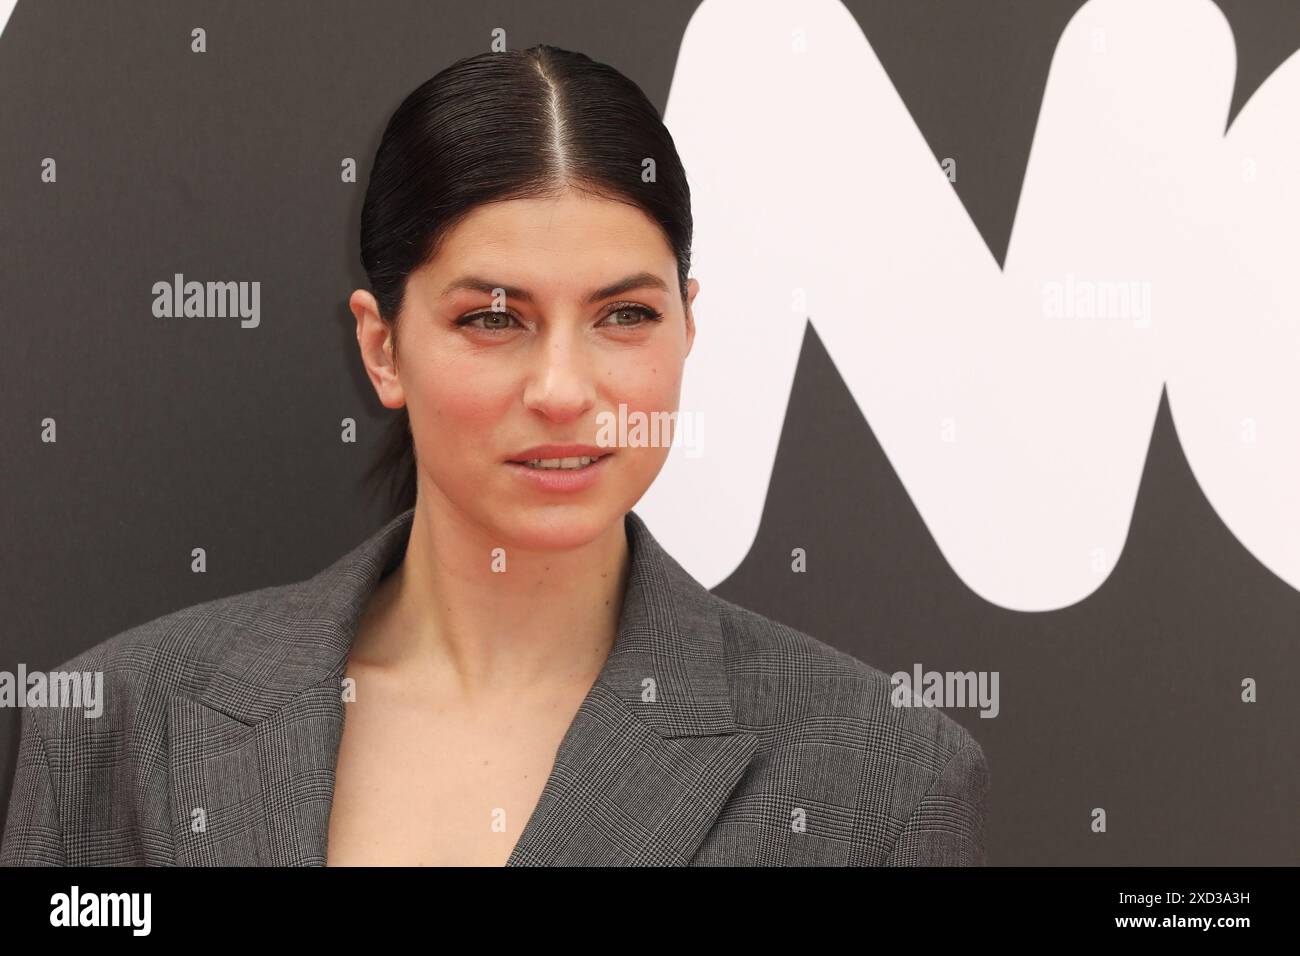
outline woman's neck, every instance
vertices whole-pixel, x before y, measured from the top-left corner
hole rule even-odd
[[[465,700],[490,699],[505,694],[555,687],[588,687],[599,673],[615,638],[631,559],[622,518],[584,546],[562,550],[529,551],[506,546],[445,501],[422,495],[417,503],[405,556],[399,566],[379,584],[365,611],[350,657],[354,662],[421,679],[421,674]]]

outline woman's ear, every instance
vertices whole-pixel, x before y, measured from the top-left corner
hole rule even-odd
[[[356,289],[350,298],[349,305],[357,324],[356,335],[363,365],[381,403],[389,409],[400,408],[406,403],[396,364],[394,330],[380,315],[377,301],[371,293],[362,289]]]

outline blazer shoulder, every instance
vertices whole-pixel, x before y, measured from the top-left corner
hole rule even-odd
[[[276,639],[275,621],[286,622],[296,602],[298,584],[282,584],[238,593],[177,609],[112,635],[49,669],[50,673],[90,675],[102,675],[101,696],[106,714],[111,714],[113,723],[142,717],[147,710],[165,709],[170,696],[177,693],[201,694],[207,682],[225,660],[254,643],[264,643]],[[52,738],[70,732],[71,711],[63,707],[32,708],[30,715],[43,735]]]
[[[115,671],[150,675],[162,680],[181,673],[185,666],[220,660],[233,643],[245,639],[278,610],[291,611],[300,583],[266,587],[225,596],[175,610],[115,634],[79,653],[55,669]]]
[[[969,866],[985,864],[985,822],[989,807],[990,773],[982,747],[964,727],[935,707],[895,705],[891,677],[882,671],[802,631],[719,598],[729,684],[737,725],[759,737],[759,755],[752,769],[760,781],[752,785],[762,792],[797,781],[797,800],[815,799],[822,807],[852,808],[844,824],[852,832],[845,861],[856,864]]]
[[[832,745],[877,749],[932,775],[938,775],[960,751],[980,748],[969,731],[938,708],[894,706],[892,680],[887,673],[805,632],[718,597],[726,648],[728,675],[738,724],[763,732],[784,733],[795,738],[802,732],[822,734]]]

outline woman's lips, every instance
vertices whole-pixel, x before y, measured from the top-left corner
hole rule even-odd
[[[612,453],[607,453],[586,465],[575,468],[543,468],[512,461],[505,464],[522,480],[539,490],[554,492],[571,492],[580,491],[593,486],[606,468]]]

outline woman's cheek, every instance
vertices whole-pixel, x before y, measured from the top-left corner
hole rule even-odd
[[[460,424],[470,427],[478,427],[499,417],[508,403],[509,384],[501,380],[502,376],[493,374],[491,369],[473,363],[449,362],[431,368],[420,380],[420,388],[426,405],[432,409],[444,428],[455,428]]]
[[[680,394],[681,370],[667,360],[650,362],[631,368],[615,379],[618,401],[626,404],[630,410],[635,409],[648,413],[654,411],[676,411]]]

